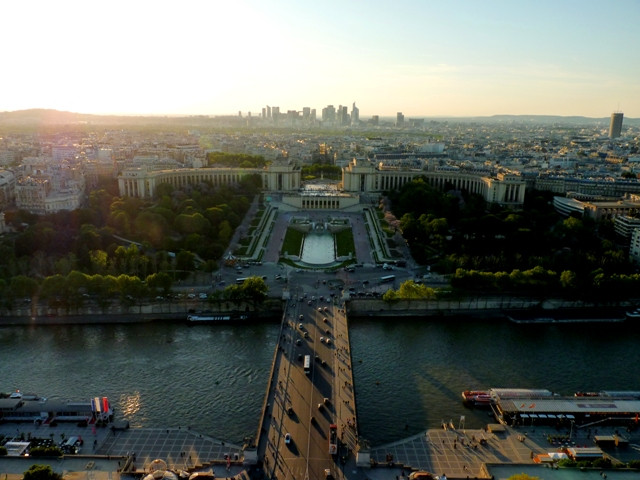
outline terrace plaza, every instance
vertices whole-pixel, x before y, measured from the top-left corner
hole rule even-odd
[[[398,442],[371,448],[370,457],[377,462],[370,467],[358,467],[351,459],[333,474],[342,478],[391,480],[408,476],[413,469],[426,470],[448,478],[488,478],[505,479],[514,474],[524,472],[544,480],[577,478],[595,480],[602,477],[601,470],[553,469],[544,457],[569,447],[596,446],[593,437],[596,429],[600,437],[614,437],[616,429],[629,444],[616,447],[614,442],[602,447],[602,453],[615,461],[624,462],[639,458],[640,434],[612,426],[595,429],[573,429],[569,439],[570,429],[545,426],[501,427],[473,430],[458,429],[454,428],[432,429]],[[226,444],[188,429],[143,428],[120,431],[114,434],[108,429],[99,430],[96,436],[83,437],[85,444],[79,455],[70,455],[60,458],[3,457],[0,461],[0,471],[9,480],[18,480],[33,463],[47,464],[67,478],[107,479],[132,478],[133,474],[118,472],[133,452],[136,458],[136,470],[142,470],[157,458],[164,459],[172,469],[181,470],[213,472],[217,478],[262,478],[264,472],[235,461],[236,452],[242,461],[242,446]],[[48,427],[35,427],[22,424],[5,423],[0,426],[0,434],[7,436],[16,435],[16,427],[23,433],[35,436],[48,436]],[[616,469],[605,471],[609,479],[637,478],[637,471]],[[56,426],[56,435],[66,431],[67,436],[87,434],[86,429],[79,429],[73,424]],[[225,455],[235,460],[227,467]]]

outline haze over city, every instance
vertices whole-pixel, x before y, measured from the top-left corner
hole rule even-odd
[[[5,22],[0,37],[5,47],[0,111],[42,108],[100,114],[216,115],[243,112],[258,115],[264,105],[277,105],[285,110],[357,102],[363,116],[380,115],[465,116],[510,114],[579,115],[604,118],[614,111],[624,111],[626,117],[640,117],[640,65],[633,53],[640,40],[638,25],[640,2],[625,0],[604,4],[595,1],[457,2],[398,1],[342,2],[331,0],[315,4],[290,0],[215,2],[194,0],[182,3],[149,1],[96,3],[67,0],[52,3],[37,0],[4,4]]]

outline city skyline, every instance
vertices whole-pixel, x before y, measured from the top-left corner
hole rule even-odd
[[[640,117],[640,63],[633,59],[633,46],[640,44],[640,34],[635,27],[640,13],[640,2],[625,0],[604,6],[595,2],[483,2],[459,1],[452,4],[406,0],[392,6],[379,0],[365,4],[331,2],[315,5],[287,0],[247,0],[225,4],[195,0],[178,6],[168,2],[111,2],[108,9],[74,0],[52,3],[36,0],[7,4],[5,18],[11,18],[0,35],[6,48],[1,111],[46,108],[83,113],[142,115],[218,115],[243,113],[258,116],[265,105],[280,106],[282,112],[310,107],[319,111],[327,105],[358,105],[362,121],[374,115],[436,116],[547,115],[605,117],[620,110],[628,118]]]

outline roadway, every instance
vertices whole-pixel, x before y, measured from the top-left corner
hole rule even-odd
[[[288,479],[323,478],[325,469],[330,469],[335,478],[344,478],[342,467],[348,461],[357,441],[357,425],[346,320],[338,295],[339,290],[329,290],[329,285],[319,281],[317,288],[306,292],[304,286],[294,287],[284,315],[280,338],[274,361],[273,374],[267,395],[267,406],[262,430],[258,443],[258,458],[263,460],[264,468],[268,478]],[[343,440],[337,455],[329,455],[329,433],[331,424],[337,425],[337,436]],[[310,359],[310,368],[307,374],[304,368],[304,358],[308,355]],[[290,443],[286,443],[287,433],[290,437]]]

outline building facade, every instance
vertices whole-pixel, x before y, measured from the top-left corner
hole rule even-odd
[[[18,179],[15,190],[15,201],[16,207],[26,210],[32,213],[41,215],[53,213],[64,210],[70,211],[80,208],[84,194],[84,181],[80,182],[68,181],[63,188],[53,188],[53,183],[51,178],[45,175],[29,176]]]
[[[16,179],[14,173],[8,170],[0,170],[0,209],[3,209],[14,204],[15,200],[16,184]]]
[[[165,183],[179,189],[189,185],[196,185],[200,183],[209,183],[214,186],[230,185],[237,185],[244,176],[257,175],[261,178],[263,190],[278,192],[296,191],[301,186],[301,172],[299,167],[295,165],[273,165],[264,169],[248,168],[189,168],[162,170],[151,170],[147,167],[129,168],[122,171],[118,178],[119,194],[125,196],[143,198],[153,198],[158,185]]]
[[[615,112],[611,114],[609,133],[609,138],[617,138],[621,136],[623,120],[623,113],[615,113]]]
[[[376,166],[373,162],[353,159],[342,171],[343,191],[349,193],[381,193],[392,190],[397,190],[417,177],[423,177],[428,184],[440,190],[449,189],[463,190],[481,195],[488,203],[517,206],[523,204],[525,196],[525,181],[517,174],[498,174],[494,177],[484,176],[466,172],[442,170],[429,171],[421,169],[410,169]]]
[[[488,203],[504,205],[519,206],[524,203],[525,191],[525,183],[518,174],[479,175],[475,173],[444,170],[429,171],[422,169],[413,169],[386,167],[367,160],[353,159],[342,171],[341,193],[355,197],[361,194],[380,194],[386,191],[396,190],[417,177],[423,177],[427,183],[440,190],[449,189],[464,190],[481,195]],[[258,175],[261,179],[263,189],[268,192],[299,193],[302,197],[301,168],[293,163],[280,165],[271,165],[263,169],[217,168],[187,168],[168,170],[150,170],[145,166],[125,169],[118,178],[118,182],[120,195],[142,198],[152,198],[159,184],[166,183],[176,188],[207,182],[214,186],[225,185],[237,185],[245,175]],[[304,208],[318,208],[317,199],[309,198],[299,204]],[[348,203],[343,199],[336,203],[321,203],[327,208]]]
[[[629,256],[631,260],[637,263],[640,263],[640,228],[636,228],[631,231],[631,235],[629,251]]]

